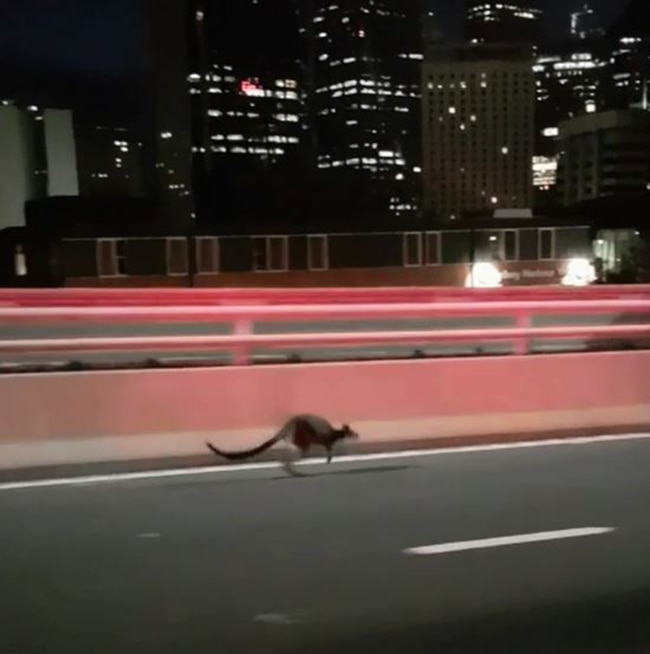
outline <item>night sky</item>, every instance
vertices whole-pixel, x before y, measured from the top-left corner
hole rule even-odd
[[[138,71],[141,62],[139,38],[143,30],[142,17],[139,11],[139,0],[0,0],[0,61],[72,72],[76,71],[116,75]],[[554,35],[560,36],[567,31],[568,9],[583,5],[584,0],[543,0],[547,9],[547,30]],[[457,34],[464,0],[430,0],[433,8],[445,30],[451,34]],[[609,24],[625,4],[616,0],[591,0],[592,6],[599,11],[605,23]]]

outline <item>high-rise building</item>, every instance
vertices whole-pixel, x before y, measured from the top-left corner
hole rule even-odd
[[[534,66],[536,89],[536,126],[539,136],[556,136],[559,123],[585,113],[594,113],[600,109],[601,98],[600,94],[602,73],[604,62],[599,58],[596,50],[580,43],[572,43],[544,49],[536,58]]]
[[[395,215],[410,214],[417,209],[421,171],[420,139],[418,129],[421,105],[420,74],[422,59],[422,0],[350,0],[336,4],[330,0],[310,0],[301,6],[302,29],[308,51],[309,117],[316,136],[315,146],[318,168],[346,175],[358,175],[371,181],[374,194],[385,199],[386,207]]]
[[[650,17],[647,0],[632,0],[626,7],[619,19],[607,35],[606,45],[607,49],[606,56],[609,61],[605,77],[605,97],[606,107],[612,109],[624,109],[630,107],[640,107],[647,108],[650,89]]]
[[[466,0],[465,30],[466,40],[472,43],[502,43],[521,42],[529,44],[536,44],[540,41],[542,11],[539,5],[539,0]]]
[[[189,90],[192,98],[193,142],[195,167],[204,174],[224,166],[234,169],[248,166],[271,165],[298,153],[303,133],[303,102],[300,80],[300,52],[297,14],[293,0],[194,0],[194,25],[190,48]]]
[[[593,41],[575,40],[561,45],[547,46],[536,56],[534,67],[536,90],[535,119],[535,155],[533,161],[533,183],[536,193],[535,205],[545,207],[555,203],[556,197],[553,193],[557,181],[559,124],[574,117],[598,111],[603,108],[602,85],[604,62],[600,56],[598,47]]]
[[[567,205],[608,195],[646,195],[650,182],[650,113],[639,108],[586,115],[560,124],[560,143],[561,151],[558,182],[559,193],[563,205]]]
[[[557,202],[556,188],[559,151],[559,123],[575,117],[602,110],[604,103],[602,95],[604,62],[597,43],[586,40],[573,40],[567,43],[551,46],[545,46],[536,57],[534,68],[536,91],[535,118],[535,153],[533,161],[533,184],[536,193],[535,206],[547,208]]]
[[[462,215],[497,209],[532,207],[531,163],[533,154],[535,89],[530,48],[523,46],[461,46],[430,51],[423,70],[424,205],[442,219],[453,219]]]
[[[260,71],[253,75],[237,74],[237,67],[229,64],[214,63],[207,74],[209,81],[207,106],[204,110],[203,87],[201,75],[197,73],[190,74],[190,92],[193,96],[197,118],[193,148],[196,162],[212,160],[214,166],[231,165],[235,167],[243,160],[248,164],[252,158],[258,163],[273,164],[297,152],[303,135],[302,124],[302,108],[296,76],[282,77]]]

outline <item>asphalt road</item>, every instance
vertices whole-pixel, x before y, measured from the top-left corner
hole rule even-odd
[[[550,653],[630,654],[650,651],[650,440],[448,454],[344,463],[306,468],[305,478],[286,478],[277,468],[69,487],[0,491],[0,635],[3,652],[22,654],[165,654],[218,652],[311,653]],[[616,530],[596,536],[427,556],[405,555],[406,547],[587,527],[608,527]]]
[[[22,327],[15,325],[0,325],[0,340],[55,338],[77,338],[147,336],[221,335],[230,333],[230,325],[222,323],[178,324],[85,325],[39,326]],[[417,349],[429,356],[446,356],[481,353],[488,354],[508,353],[513,351],[513,345],[508,343],[468,343],[455,345],[434,345],[419,347],[375,345],[369,348],[319,348],[279,350],[258,350],[253,353],[257,361],[286,361],[293,353],[309,360],[332,360],[364,358],[411,357]],[[410,330],[452,330],[457,329],[514,327],[513,318],[485,318],[480,319],[349,321],[332,321],[289,323],[256,323],[253,331],[259,334]],[[59,363],[71,360],[96,363],[137,362],[148,358],[169,361],[207,360],[217,363],[228,362],[228,353],[215,351],[179,352],[143,351],[139,352],[98,354],[94,353],[70,354],[65,353],[5,355],[1,358],[4,364],[43,363]],[[599,325],[650,322],[650,316],[539,316],[533,322],[534,326]],[[584,349],[586,344],[583,340],[561,341],[534,344],[535,351],[574,351]]]

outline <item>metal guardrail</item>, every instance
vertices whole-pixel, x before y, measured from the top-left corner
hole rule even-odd
[[[409,303],[416,302],[558,300],[650,299],[650,285],[597,285],[580,288],[553,286],[516,286],[491,289],[470,289],[450,287],[309,288],[207,288],[203,289],[165,288],[112,289],[94,288],[32,289],[0,289],[0,307],[28,307],[179,306],[263,304],[267,305],[308,304]]]
[[[61,307],[0,308],[0,323],[13,325],[102,324],[226,322],[232,324],[231,335],[173,336],[15,339],[0,341],[0,353],[87,352],[145,351],[227,350],[235,364],[249,364],[251,350],[255,348],[318,347],[411,344],[513,342],[517,354],[528,353],[531,340],[634,338],[650,337],[650,324],[615,324],[603,326],[532,327],[533,316],[569,315],[580,316],[610,316],[614,319],[631,316],[650,315],[650,299],[629,300],[444,302],[427,303],[341,304],[266,306],[165,306]],[[351,331],[347,333],[254,334],[255,322],[326,321],[432,319],[470,318],[502,317],[513,319],[515,327],[397,331]]]
[[[256,321],[272,322],[321,320],[359,320],[474,317],[514,317],[526,319],[533,315],[588,315],[630,313],[650,313],[650,298],[644,299],[534,301],[521,301],[461,302],[357,304],[280,305],[262,306],[253,305],[227,306],[143,306],[0,308],[0,321],[5,324],[9,322],[32,324],[36,322],[47,323],[83,322],[88,323],[119,322],[193,322],[198,321],[238,323]]]
[[[59,352],[118,352],[154,349],[160,351],[175,351],[206,349],[218,349],[239,352],[256,348],[275,348],[298,347],[390,345],[402,344],[419,345],[438,343],[446,344],[509,341],[520,342],[523,350],[527,349],[529,342],[534,339],[552,340],[639,337],[650,336],[650,325],[639,325],[517,328],[495,329],[429,330],[334,333],[294,334],[270,334],[195,336],[91,338],[63,339],[33,339],[0,341],[0,353]]]

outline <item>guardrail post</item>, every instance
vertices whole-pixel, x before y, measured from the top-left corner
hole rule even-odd
[[[242,343],[235,346],[232,351],[232,365],[249,365],[249,355],[248,346]],[[248,319],[239,319],[235,321],[234,328],[234,335],[242,337],[250,335],[253,333],[253,327],[252,322]]]
[[[514,351],[516,355],[525,355],[529,353],[529,336],[524,333],[515,340]],[[516,315],[516,327],[521,330],[528,330],[531,326],[531,317],[528,313],[518,312]]]

